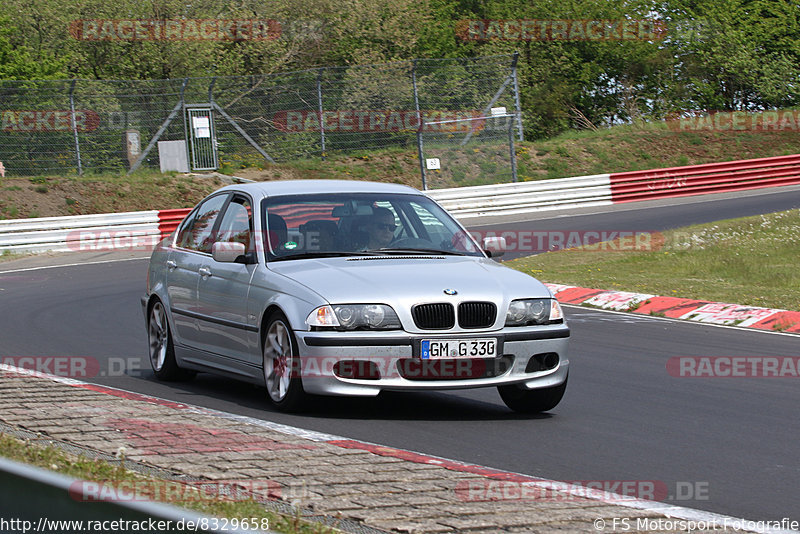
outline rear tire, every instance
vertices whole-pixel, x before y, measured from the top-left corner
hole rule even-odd
[[[285,412],[295,412],[304,407],[308,397],[304,390],[302,385],[300,360],[293,333],[285,316],[279,312],[275,312],[268,318],[263,344],[263,368],[268,397],[278,410]]]
[[[178,366],[175,356],[171,331],[164,306],[160,300],[155,300],[150,308],[147,327],[148,333],[150,364],[157,379],[165,381],[175,381],[191,379],[195,376],[195,372],[182,369]]]
[[[511,409],[520,413],[534,414],[548,411],[556,407],[560,402],[565,392],[567,384],[568,376],[562,384],[552,387],[529,390],[525,389],[519,385],[498,386],[498,390],[503,401]]]

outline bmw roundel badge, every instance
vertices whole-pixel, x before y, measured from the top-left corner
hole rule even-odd
[[[454,289],[453,289],[447,288],[449,289],[444,289],[443,293],[444,292],[447,295],[456,295],[457,293],[458,292]]]

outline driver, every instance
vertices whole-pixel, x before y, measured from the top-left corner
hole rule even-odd
[[[388,246],[393,239],[396,227],[394,215],[388,208],[380,207],[373,208],[373,213],[369,221],[365,226],[367,232],[369,237],[367,249],[379,249]]]

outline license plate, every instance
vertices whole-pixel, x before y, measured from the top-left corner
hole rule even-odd
[[[497,340],[493,338],[483,338],[479,339],[454,339],[422,340],[421,345],[421,359],[468,358],[492,358],[496,357],[497,351]]]

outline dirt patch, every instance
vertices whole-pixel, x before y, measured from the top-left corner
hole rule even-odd
[[[126,180],[102,180],[51,178],[15,178],[5,179],[0,182],[0,218],[8,219],[61,216],[100,213],[110,213],[193,206],[202,198],[224,184],[217,178],[178,176],[154,176],[146,178]]]

